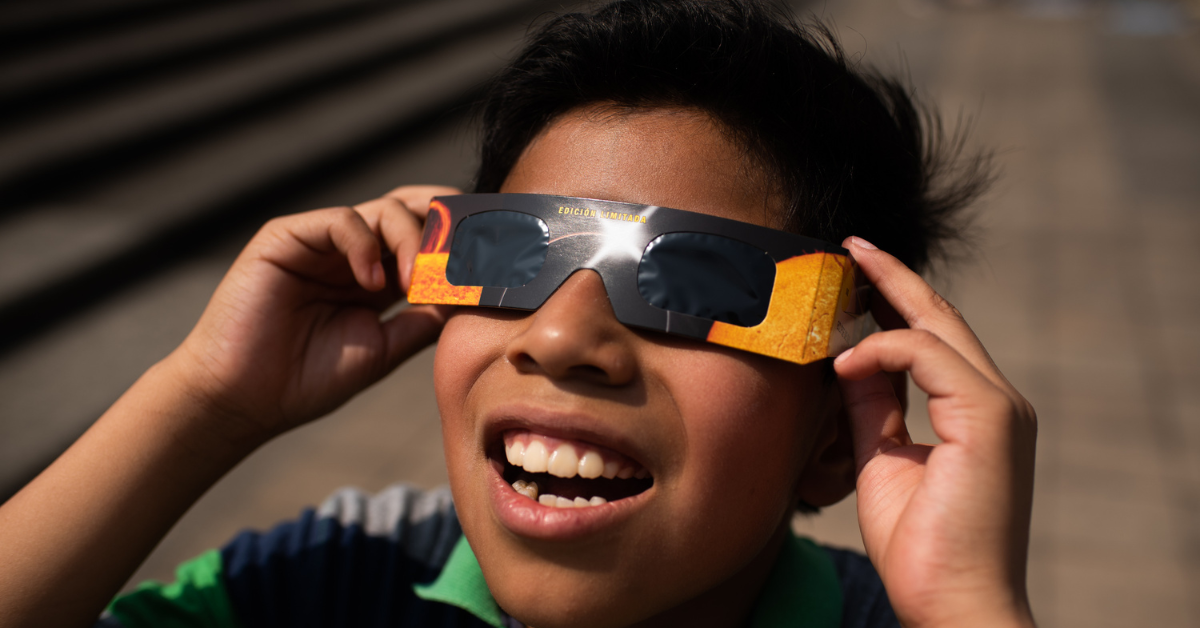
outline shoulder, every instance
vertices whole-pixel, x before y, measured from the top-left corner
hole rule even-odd
[[[314,514],[317,519],[335,522],[343,534],[361,535],[370,538],[385,538],[407,557],[435,571],[440,571],[462,532],[456,514],[449,489],[445,487],[427,491],[399,483],[373,495],[353,488],[339,490],[324,501]]]
[[[869,628],[900,627],[892,609],[882,582],[868,558],[858,552],[826,546],[821,546],[834,564],[841,586],[843,599],[842,628]]]
[[[221,549],[224,582],[232,607],[244,625],[267,626],[326,625],[348,621],[350,625],[386,625],[385,617],[410,614],[426,604],[412,593],[412,585],[433,581],[441,571],[462,532],[447,489],[428,491],[398,484],[372,496],[355,489],[342,489],[327,499],[319,508],[306,510],[297,519],[283,523],[266,532],[244,531]]]
[[[182,625],[227,628],[246,626],[270,628],[345,625],[381,627],[402,626],[482,626],[462,609],[421,599],[413,592],[413,585],[431,582],[441,573],[462,533],[448,489],[427,491],[398,484],[372,496],[355,489],[342,489],[327,499],[318,509],[306,509],[297,519],[284,522],[267,531],[245,530],[218,551],[210,551],[180,566],[173,584],[145,583],[135,591],[117,598],[96,626],[100,628],[135,628],[165,625]]]
[[[318,508],[304,510],[297,519],[284,522],[265,532],[247,530],[238,535],[221,550],[226,579],[233,586],[243,576],[286,564],[294,575],[302,566],[320,569],[323,574],[350,575],[334,568],[347,563],[361,570],[366,560],[405,564],[413,577],[420,581],[424,572],[434,576],[441,569],[461,532],[448,489],[425,491],[406,485],[394,485],[373,496],[356,489],[342,489],[331,496]]]

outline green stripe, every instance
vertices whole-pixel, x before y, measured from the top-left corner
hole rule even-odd
[[[500,609],[490,593],[478,562],[465,537],[461,536],[456,544],[441,573],[435,581],[427,585],[419,584],[413,586],[414,593],[422,599],[445,603],[464,609],[490,625],[499,628],[503,628],[503,621]]]
[[[222,559],[219,551],[211,550],[191,560],[183,563],[177,569],[175,582],[168,584],[150,581],[140,584],[135,591],[118,597],[109,605],[108,610],[119,619],[125,628],[238,628],[222,577]]]

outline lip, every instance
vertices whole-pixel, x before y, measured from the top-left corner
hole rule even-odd
[[[592,535],[621,524],[647,505],[656,491],[657,484],[639,494],[595,506],[579,508],[558,508],[546,506],[517,493],[503,477],[504,463],[489,457],[487,461],[488,490],[494,515],[505,528],[521,537],[546,541],[571,541]],[[484,448],[491,447],[507,429],[523,429],[553,437],[587,442],[611,449],[628,457],[643,466],[645,457],[628,439],[603,428],[596,419],[574,413],[564,413],[521,405],[498,408],[486,416],[484,430]]]
[[[546,506],[515,492],[502,476],[502,465],[494,460],[488,460],[489,491],[494,514],[504,527],[518,536],[545,541],[571,541],[592,535],[618,525],[630,518],[648,502],[655,490],[653,486],[642,493],[600,505],[580,508],[558,508]]]

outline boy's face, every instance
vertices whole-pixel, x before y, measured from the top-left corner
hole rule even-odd
[[[831,405],[821,364],[800,366],[747,353],[627,328],[614,319],[601,278],[585,269],[574,274],[534,313],[460,307],[444,328],[434,371],[448,466],[459,517],[497,601],[508,612],[534,626],[624,625],[651,618],[679,620],[695,612],[719,619],[708,610],[747,605],[768,571],[797,497],[805,497],[803,477],[817,475],[814,452],[829,444]],[[501,191],[564,195],[668,206],[771,226],[776,199],[762,176],[705,116],[691,111],[655,110],[617,115],[594,108],[571,112],[555,121],[526,149]],[[561,450],[549,466],[563,476],[563,461],[599,455],[599,462],[627,470],[614,479],[551,479],[550,475],[525,472],[505,459],[516,442],[532,450]],[[573,508],[548,507],[516,492],[511,484],[516,478],[541,479],[541,491],[584,497],[609,495],[606,504]],[[523,463],[532,471],[543,471],[532,452]],[[649,478],[621,480],[632,470]]]

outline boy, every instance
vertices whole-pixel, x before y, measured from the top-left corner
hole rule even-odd
[[[493,85],[484,109],[485,135],[476,191],[632,202],[639,217],[665,206],[844,243],[877,291],[872,310],[886,330],[833,359],[802,364],[625,325],[608,266],[583,264],[530,310],[417,304],[383,323],[378,314],[410,287],[431,197],[456,191],[408,186],[372,202],[274,219],[246,246],[186,342],[144,376],[59,460],[1,509],[0,625],[87,626],[173,522],[223,473],[270,437],[323,415],[440,336],[434,376],[453,497],[396,489],[372,502],[348,493],[268,534],[245,533],[221,551],[187,564],[174,587],[152,587],[116,601],[107,625],[475,625],[588,626],[893,625],[1032,625],[1024,586],[1035,430],[1033,410],[1000,374],[962,318],[917,275],[952,230],[952,217],[983,185],[978,167],[957,183],[933,185],[947,163],[922,137],[919,114],[898,84],[850,71],[832,43],[824,47],[769,9],[745,0],[615,3],[590,16],[568,15],[548,23]],[[863,559],[791,537],[791,511],[834,504],[856,488],[864,543],[879,580]],[[929,413],[942,445],[914,445],[903,424],[903,380],[888,375],[907,371],[930,396]],[[390,279],[382,250],[394,254],[397,279]]]

